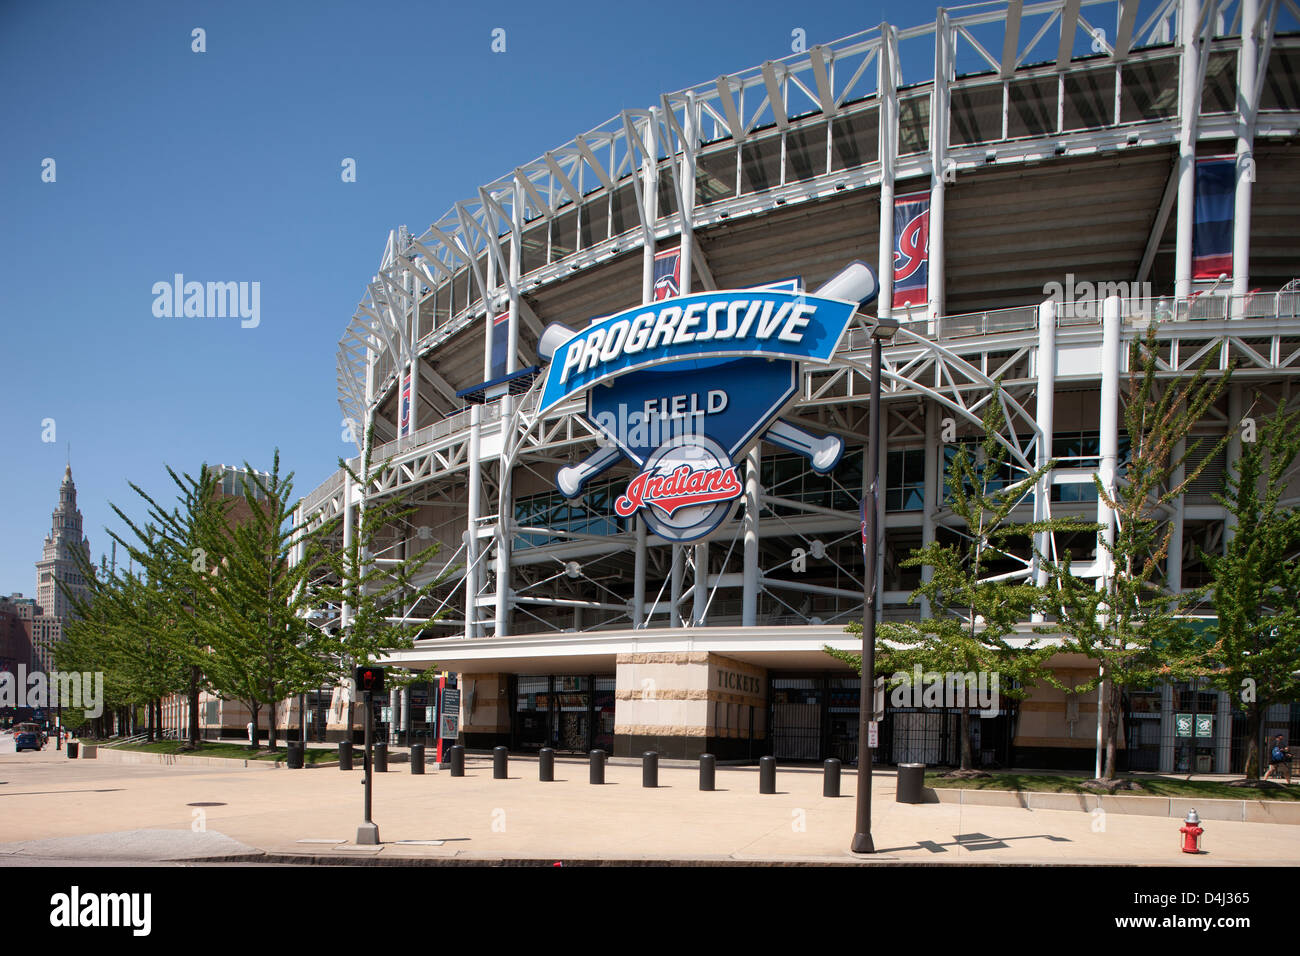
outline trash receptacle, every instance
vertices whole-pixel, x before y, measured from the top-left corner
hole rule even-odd
[[[422,775],[425,771],[425,748],[423,744],[416,743],[412,745],[410,749],[411,774]]]
[[[302,769],[304,765],[304,745],[300,743],[289,743],[287,753],[287,765],[288,769]]]
[[[388,753],[386,743],[381,742],[373,745],[373,755],[372,759],[374,772],[387,772],[388,768]]]
[[[925,765],[921,763],[906,763],[898,765],[896,796],[896,803],[920,804],[922,801]]]
[[[79,745],[76,741],[68,741],[66,745],[67,755],[68,759],[78,759]]]
[[[352,743],[349,741],[341,741],[338,746],[339,768],[344,771],[351,771],[353,768],[353,754]]]

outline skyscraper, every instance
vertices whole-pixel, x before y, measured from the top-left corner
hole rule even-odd
[[[33,640],[38,667],[48,671],[53,667],[52,648],[61,639],[63,624],[76,615],[71,602],[56,582],[60,581],[75,594],[86,597],[90,587],[75,556],[77,549],[89,561],[89,542],[83,535],[83,519],[76,502],[76,488],[69,463],[60,485],[58,505],[52,514],[51,533],[44,539],[42,557],[36,564],[37,576],[37,602],[40,612],[34,623]]]

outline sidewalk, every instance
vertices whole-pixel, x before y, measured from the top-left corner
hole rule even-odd
[[[757,768],[719,767],[716,792],[699,792],[697,768],[660,766],[658,790],[642,789],[640,765],[610,764],[604,786],[590,786],[586,761],[556,760],[556,782],[540,784],[536,759],[511,757],[509,780],[492,779],[491,757],[469,756],[464,779],[430,766],[424,775],[412,775],[406,763],[374,778],[374,816],[383,846],[352,846],[362,811],[362,773],[329,768],[259,773],[210,767],[119,765],[90,760],[68,760],[63,752],[0,754],[4,814],[0,821],[0,857],[13,864],[25,859],[92,858],[110,848],[112,859],[224,859],[366,863],[580,862],[817,863],[860,865],[876,863],[1115,864],[1208,866],[1300,863],[1300,841],[1294,826],[1208,821],[1200,857],[1179,852],[1179,822],[1165,818],[953,804],[896,804],[893,773],[879,772],[873,776],[873,856],[859,857],[847,851],[854,829],[856,773],[845,770],[841,798],[824,798],[820,773],[781,769],[775,795],[759,795]]]

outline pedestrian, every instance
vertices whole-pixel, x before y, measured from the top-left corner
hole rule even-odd
[[[1283,738],[1282,734],[1276,734],[1270,754],[1269,767],[1265,774],[1263,779],[1268,779],[1273,776],[1275,770],[1281,769],[1287,784],[1291,784],[1291,763],[1292,757],[1289,751],[1283,746]]]
[[[255,726],[253,722],[249,721],[246,727],[250,747],[256,744],[255,735]]]

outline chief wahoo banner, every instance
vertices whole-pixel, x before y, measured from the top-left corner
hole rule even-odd
[[[859,306],[875,299],[878,288],[875,275],[866,264],[855,261],[811,295],[798,291],[795,282],[752,289],[709,292],[657,301],[600,319],[579,332],[557,324],[545,329],[537,351],[549,362],[538,411],[585,392],[587,402],[584,416],[600,433],[601,448],[584,461],[558,470],[556,483],[566,497],[578,497],[589,480],[625,457],[640,468],[613,504],[619,518],[642,515],[651,531],[670,541],[689,541],[706,535],[723,521],[744,489],[736,463],[759,437],[806,456],[814,470],[824,474],[837,464],[844,446],[839,436],[817,436],[779,417],[798,392],[800,361],[829,362]]]
[[[894,208],[894,244],[893,308],[899,308],[909,305],[925,305],[928,300],[928,265],[929,213],[930,197],[928,192],[919,192],[896,197]]]
[[[680,247],[656,253],[654,261],[653,296],[654,302],[676,297],[680,294],[680,285],[681,251]]]

